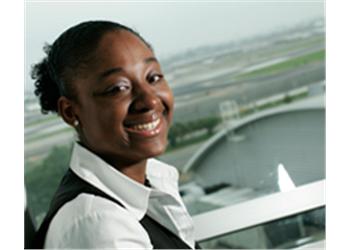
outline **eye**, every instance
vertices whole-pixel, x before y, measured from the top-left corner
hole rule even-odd
[[[114,85],[107,88],[104,92],[105,95],[111,95],[118,94],[118,93],[126,91],[130,89],[130,85],[126,83],[118,83]]]
[[[152,74],[147,78],[149,79],[147,79],[149,83],[154,84],[162,80],[163,79],[163,75],[159,74]]]

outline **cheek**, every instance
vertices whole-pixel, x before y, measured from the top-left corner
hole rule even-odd
[[[96,108],[97,107],[91,108],[85,113],[84,125],[87,133],[96,139],[99,137],[102,138],[108,137],[112,135],[115,136],[121,136],[122,131],[123,127],[123,117],[125,117],[125,111],[122,109],[115,108],[115,106],[111,104],[106,105]]]
[[[163,101],[167,107],[169,112],[170,113],[172,114],[174,107],[174,97],[172,91],[168,85],[167,83],[164,88],[161,89],[161,93],[160,95]]]
[[[169,87],[169,91],[167,93],[166,97],[168,105],[168,115],[169,123],[173,122],[172,121],[174,109],[174,98],[172,92]]]
[[[122,110],[110,108],[100,112],[99,117],[99,121],[103,129],[106,133],[110,132],[111,133],[121,133],[121,130],[123,130],[123,124],[126,114],[127,113]]]

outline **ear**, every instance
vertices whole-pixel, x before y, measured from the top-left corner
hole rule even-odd
[[[73,101],[64,96],[61,96],[58,100],[57,104],[58,106],[58,112],[59,114],[67,124],[74,127],[74,123],[77,119],[79,121],[74,109]]]

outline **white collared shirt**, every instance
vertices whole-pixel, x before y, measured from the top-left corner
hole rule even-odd
[[[51,222],[45,239],[45,248],[103,248],[126,249],[152,249],[153,247],[146,231],[139,222],[146,213],[151,217],[177,235],[192,248],[194,248],[194,230],[192,220],[185,207],[178,192],[178,173],[175,168],[155,159],[147,160],[146,174],[153,188],[144,186],[121,173],[97,156],[77,143],[74,144],[70,165],[71,170],[81,178],[123,204],[123,207],[107,199],[89,194],[81,194],[71,201],[66,203],[57,213]]]

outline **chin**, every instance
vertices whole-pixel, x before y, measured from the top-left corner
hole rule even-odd
[[[144,152],[147,157],[147,158],[151,158],[156,157],[161,155],[166,151],[167,145],[167,140],[165,143],[161,143],[156,145],[154,145],[147,147],[147,152]]]

